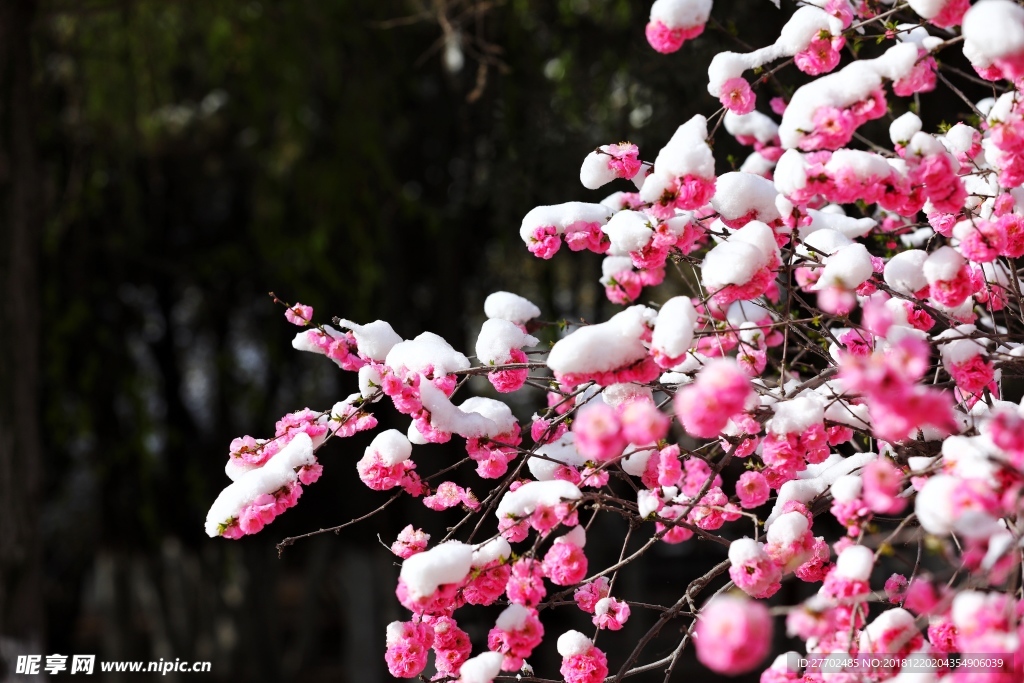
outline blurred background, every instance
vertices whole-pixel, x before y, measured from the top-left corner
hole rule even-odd
[[[548,319],[603,319],[613,311],[598,284],[599,257],[561,252],[550,263],[531,258],[517,235],[521,218],[536,205],[604,197],[579,186],[578,164],[597,145],[629,139],[651,160],[679,123],[719,107],[705,91],[706,65],[717,50],[746,48],[732,36],[737,25],[752,45],[771,43],[785,17],[768,3],[719,2],[705,36],[667,58],[648,48],[643,33],[650,2],[608,0],[4,0],[0,5],[0,293],[0,680],[12,680],[16,654],[96,654],[99,660],[210,660],[213,673],[164,676],[165,680],[385,682],[384,627],[404,615],[394,596],[397,560],[383,547],[413,518],[437,535],[459,515],[424,515],[419,502],[402,500],[362,526],[296,543],[279,558],[274,545],[284,537],[348,521],[387,499],[359,484],[354,466],[370,436],[333,441],[320,455],[325,474],[290,511],[258,535],[231,542],[203,534],[205,511],[228,481],[222,470],[234,436],[268,437],[281,414],[303,408],[325,409],[355,390],[355,379],[327,360],[291,350],[294,331],[266,293],[314,305],[318,319],[388,320],[406,338],[428,329],[469,350],[483,317],[483,297],[502,288],[538,302]],[[688,581],[725,557],[721,548],[694,541],[681,547],[664,546],[620,577],[624,597],[671,604]],[[624,633],[601,638],[615,670],[655,616],[636,610]],[[480,651],[497,611],[467,608],[460,621]],[[588,544],[591,564],[615,561],[624,529],[606,519],[607,545]],[[425,447],[419,468],[432,473],[457,456],[461,444]],[[544,616],[550,633],[587,625],[581,613]],[[512,405],[526,419],[543,399],[541,391],[525,389]],[[744,158],[724,137],[716,150],[723,172]],[[676,672],[676,680],[717,680],[691,659]],[[558,675],[554,647],[531,659],[539,674]],[[672,629],[644,655],[648,662],[671,651],[679,631]],[[384,405],[377,412],[382,428],[406,425]],[[111,680],[148,678],[117,673]]]

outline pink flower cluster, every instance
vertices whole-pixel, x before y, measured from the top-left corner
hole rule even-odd
[[[677,393],[675,401],[675,412],[687,432],[693,436],[703,438],[716,438],[732,416],[742,411],[753,394],[749,378],[732,359],[711,360],[698,374],[694,382],[686,386]]]
[[[911,436],[925,424],[948,433],[955,430],[951,398],[949,394],[917,384],[928,368],[929,347],[923,342],[908,335],[885,351],[877,351],[866,357],[851,354],[843,356],[840,374],[851,390],[863,393],[871,414],[873,431],[882,440],[899,441]]]

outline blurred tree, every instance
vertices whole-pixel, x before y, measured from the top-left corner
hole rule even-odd
[[[31,0],[20,0],[0,4],[0,281],[4,295],[0,307],[0,404],[0,676],[4,676],[2,660],[37,650],[43,641],[44,628],[41,586],[41,539],[38,520],[41,456],[39,405],[39,350],[41,313],[38,283],[38,235],[42,216],[38,201],[38,173],[31,85],[33,77],[31,27],[36,7]]]
[[[320,318],[388,319],[404,337],[434,330],[459,348],[471,348],[485,293],[504,288],[536,300],[552,316],[604,318],[599,257],[536,261],[517,237],[521,217],[534,205],[604,197],[580,188],[575,169],[593,146],[629,138],[651,159],[681,121],[718,107],[705,90],[704,74],[712,53],[736,42],[726,27],[668,57],[655,54],[642,37],[648,4],[619,0],[373,2],[369,0],[43,0],[33,20],[30,1],[1,3],[0,188],[4,224],[3,386],[0,438],[0,525],[19,525],[17,534],[0,533],[0,563],[32,557],[34,433],[42,432],[45,469],[42,525],[50,651],[97,652],[102,658],[210,658],[219,677],[237,681],[345,676],[380,681],[383,625],[394,615],[392,559],[373,537],[392,538],[407,515],[396,509],[353,535],[297,545],[276,563],[272,544],[285,535],[351,519],[383,502],[357,482],[352,464],[367,441],[333,444],[325,456],[325,475],[284,518],[254,538],[235,543],[209,540],[201,531],[206,509],[226,481],[222,469],[232,436],[267,436],[282,413],[304,407],[325,408],[354,390],[354,379],[289,348],[292,332],[265,292],[314,305]],[[751,29],[743,37],[757,45],[773,41],[783,20],[748,2],[720,2],[714,14]],[[703,560],[667,553],[653,580],[668,590]],[[458,446],[435,447],[434,465],[454,457]],[[14,575],[2,564],[0,610]],[[385,426],[406,426],[384,411]],[[33,213],[33,193],[39,194],[43,211]]]

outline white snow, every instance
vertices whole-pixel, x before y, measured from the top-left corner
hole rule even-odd
[[[974,128],[959,121],[951,127],[943,136],[951,152],[964,154],[968,153],[974,145],[975,137],[979,132]]]
[[[747,537],[733,540],[730,545],[728,553],[728,558],[733,566],[741,565],[751,561],[767,558],[767,554],[764,549],[764,544]]]
[[[394,429],[389,429],[378,434],[365,450],[364,457],[370,457],[374,453],[378,454],[385,465],[391,467],[407,460],[411,457],[412,445],[405,435]]]
[[[874,554],[867,546],[855,545],[845,548],[839,555],[836,562],[836,569],[837,575],[856,581],[869,581],[874,565]]]
[[[742,285],[750,281],[756,272],[770,263],[773,255],[777,258],[779,252],[771,229],[762,221],[750,221],[745,226],[717,245],[707,253],[701,267],[703,284],[710,289],[718,290],[730,284]]]
[[[382,385],[383,380],[379,369],[373,365],[368,364],[361,367],[358,372],[358,382],[361,396],[368,399],[376,393]]]
[[[620,312],[605,322],[581,327],[560,340],[552,347],[547,360],[548,367],[558,374],[600,372],[608,371],[628,365],[645,357],[648,352],[641,339],[649,321],[653,320],[656,314],[653,310],[638,304]]]
[[[985,0],[975,4],[966,12],[962,24],[962,33],[964,37],[964,53],[974,65],[984,67],[1000,59],[1012,57],[1024,51],[1024,9],[1009,0]]]
[[[727,220],[739,219],[752,211],[757,211],[756,219],[768,223],[780,217],[775,202],[778,193],[772,181],[756,174],[737,172],[727,172],[718,177],[716,184],[716,190],[711,202],[713,208]]]
[[[638,513],[641,519],[645,519],[659,508],[661,502],[657,492],[647,489],[640,489],[637,494]]]
[[[957,251],[948,246],[943,246],[930,253],[923,265],[923,274],[930,284],[942,281],[949,281],[955,278],[966,261]]]
[[[499,675],[504,657],[501,653],[493,652],[485,652],[468,659],[459,668],[459,683],[492,683],[493,679]]]
[[[809,523],[804,513],[793,511],[780,515],[768,529],[766,536],[767,542],[772,545],[786,545],[800,541],[809,529]]]
[[[813,118],[818,109],[825,106],[844,108],[866,99],[874,91],[882,87],[883,79],[896,80],[906,77],[912,70],[917,60],[917,46],[911,43],[899,43],[891,47],[879,58],[856,60],[838,71],[820,77],[800,87],[793,95],[783,115],[779,131],[782,146],[787,149],[797,147],[805,136],[805,132],[814,130]]]
[[[582,467],[586,462],[586,458],[579,454],[575,446],[575,433],[568,431],[556,440],[538,447],[536,453],[549,459],[544,459],[531,456],[527,462],[527,466],[533,477],[539,481],[549,481],[554,479],[555,473],[561,464],[573,467]]]
[[[364,325],[360,325],[346,319],[342,319],[338,321],[340,325],[351,330],[356,340],[358,351],[360,355],[375,361],[382,362],[394,346],[403,340],[393,329],[389,323],[380,319]]]
[[[580,178],[582,185],[588,189],[597,189],[610,182],[616,178],[616,172],[608,166],[611,158],[608,154],[596,150],[591,152],[585,157],[580,170]]]
[[[841,213],[841,208],[834,205],[829,205],[820,210],[808,209],[807,213],[811,218],[811,224],[804,226],[800,226],[799,231],[801,238],[805,238],[813,232],[826,229],[835,231],[851,239],[862,237],[870,233],[877,225],[877,220],[870,218],[854,218]],[[828,211],[833,207],[840,208],[840,212]]]
[[[706,24],[712,8],[712,0],[655,0],[650,11],[650,21],[659,21],[669,28],[686,28]]]
[[[916,248],[898,253],[889,260],[884,269],[883,276],[886,283],[894,290],[905,295],[911,295],[928,285],[928,281],[924,274],[923,267],[928,257],[928,252]]]
[[[654,233],[651,223],[651,219],[644,213],[636,211],[624,210],[615,214],[602,229],[608,236],[611,242],[610,248],[608,253],[613,256],[622,256],[639,251],[649,243]]]
[[[400,577],[409,591],[410,596],[416,599],[428,596],[434,593],[440,585],[460,582],[470,571],[472,567],[473,551],[472,546],[453,540],[441,544],[433,548],[414,555],[405,560],[400,571]]]
[[[312,440],[306,433],[298,433],[287,445],[275,454],[261,467],[247,471],[220,493],[208,512],[204,529],[210,537],[218,536],[218,526],[238,516],[243,509],[261,495],[270,494],[297,480],[296,468],[315,463]]]
[[[683,355],[690,348],[697,319],[697,314],[690,299],[684,296],[678,296],[670,299],[663,304],[659,311],[652,335],[651,348],[660,352],[670,358],[675,358]]]
[[[912,10],[924,19],[931,19],[938,15],[944,7],[950,0],[908,0],[908,3]]]
[[[475,347],[475,353],[480,362],[486,365],[500,364],[508,361],[512,349],[518,349],[535,346],[539,343],[538,339],[526,333],[516,324],[507,320],[495,318],[485,321],[478,336]]]
[[[747,114],[739,115],[730,110],[725,112],[724,125],[725,129],[733,136],[743,136],[752,137],[762,144],[772,144],[778,132],[778,124],[768,116],[755,110]]]
[[[799,255],[818,260],[824,255],[831,255],[840,249],[853,243],[851,239],[836,230],[822,229],[810,233],[802,245],[798,245],[796,250]]]
[[[518,295],[503,291],[499,291],[491,294],[485,299],[484,306],[485,315],[491,319],[503,319],[518,324],[523,324],[532,319],[540,316],[541,312],[537,306],[528,300]]]
[[[845,475],[838,478],[830,487],[830,492],[834,500],[841,503],[848,503],[854,501],[860,496],[863,483],[861,477],[856,475]]]
[[[987,354],[987,349],[981,340],[966,338],[977,331],[976,326],[967,324],[948,329],[934,337],[936,341],[944,341],[945,343],[938,345],[944,366],[948,369],[952,366],[961,364],[970,360],[975,356]]]
[[[718,53],[713,59],[708,70],[708,92],[717,98],[720,94],[722,85],[729,79],[742,76],[745,70],[754,69],[776,59],[793,55],[807,48],[815,37],[822,31],[838,36],[842,31],[842,21],[815,6],[804,6],[798,8],[783,27],[777,40],[771,45],[743,54],[728,52]]]
[[[520,630],[525,624],[531,613],[531,609],[519,604],[513,603],[500,613],[496,621],[495,626],[502,631],[510,632]]]
[[[949,534],[953,530],[956,513],[951,503],[953,492],[958,483],[958,479],[949,475],[940,474],[931,477],[917,495],[915,501],[915,512],[922,527],[929,533],[944,536]]]
[[[739,168],[739,172],[766,177],[772,172],[775,166],[775,162],[770,160],[765,157],[758,151],[754,151],[748,155]]]
[[[900,144],[907,145],[916,133],[920,132],[922,128],[922,124],[921,119],[914,113],[909,111],[894,120],[890,125],[889,130],[890,140],[895,144]]]
[[[772,407],[775,414],[766,425],[766,429],[773,434],[782,435],[793,433],[801,434],[813,426],[823,424],[824,412],[823,404],[818,400],[802,396],[788,400],[776,403]]]
[[[713,154],[706,142],[707,134],[707,121],[702,115],[696,115],[678,128],[670,140],[659,152],[655,160],[654,171],[645,181],[640,191],[641,199],[647,202],[656,202],[661,196],[665,186],[675,178],[692,175],[710,179],[716,174]]]
[[[828,489],[837,479],[858,469],[878,457],[874,452],[858,453],[846,458],[833,454],[824,462],[817,465],[811,465],[804,471],[798,474],[799,479],[785,483],[780,489],[772,511],[765,523],[769,529],[782,515],[782,510],[787,502],[795,500],[806,504]]]
[[[497,406],[502,406],[510,413],[510,409],[500,402],[487,399],[472,398],[463,403],[463,410],[452,404],[448,397],[430,381],[424,381],[419,384],[422,404],[430,413],[430,423],[436,429],[445,432],[458,434],[465,438],[496,437],[511,430],[511,422]],[[502,424],[491,418],[490,414],[501,415],[504,419]],[[494,405],[483,401],[492,401]]]
[[[509,543],[502,536],[497,537],[485,543],[472,553],[472,557],[471,564],[473,568],[482,567],[500,559],[506,559],[510,557],[512,553]]]
[[[590,651],[593,646],[593,641],[580,632],[573,629],[562,634],[557,641],[557,652],[564,658],[579,654],[584,654]]]
[[[586,532],[583,526],[577,525],[568,532],[554,539],[553,543],[568,543],[580,548],[584,548],[586,544]]]
[[[569,482],[561,480],[554,480],[541,482],[529,482],[514,491],[506,492],[498,506],[495,514],[499,519],[511,516],[520,517],[530,514],[538,507],[553,507],[564,500],[577,500],[582,495],[578,487]]]
[[[458,352],[439,335],[429,332],[423,332],[412,340],[403,341],[393,346],[385,358],[385,365],[396,370],[403,367],[412,372],[426,372],[428,367],[432,367],[434,376],[438,376],[469,369],[471,365],[466,356]]]
[[[838,287],[849,290],[854,290],[871,277],[873,273],[873,265],[867,248],[862,243],[855,243],[842,247],[829,257],[825,259],[825,267],[822,271],[818,281],[815,285],[815,289],[823,289],[829,287]]]
[[[880,614],[864,628],[860,635],[860,648],[862,652],[875,652],[881,643],[890,643],[890,649],[899,648],[913,635],[918,632],[913,615],[905,609],[897,607],[885,611]],[[893,638],[893,633],[905,634]]]
[[[521,224],[520,233],[521,238],[525,241],[529,240],[537,228],[548,227],[554,227],[557,234],[562,235],[569,226],[579,223],[595,223],[603,225],[612,214],[612,210],[600,204],[577,202],[569,202],[562,204],[536,207],[525,216]]]
[[[612,279],[625,271],[633,271],[632,259],[627,256],[608,256],[602,260],[602,277],[600,280],[601,284],[608,285]]]
[[[773,176],[773,181],[779,193],[788,196],[805,187],[807,183],[806,165],[803,154],[795,149],[788,149],[780,158],[776,164]]]

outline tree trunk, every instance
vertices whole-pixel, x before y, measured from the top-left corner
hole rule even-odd
[[[39,176],[36,157],[33,113],[31,28],[36,0],[3,0],[0,4],[0,636],[7,650],[43,654],[44,626],[39,501],[41,474],[41,439],[39,417],[39,385],[40,303],[38,268],[42,215],[39,204]],[[14,662],[0,662],[0,670],[13,674]]]

